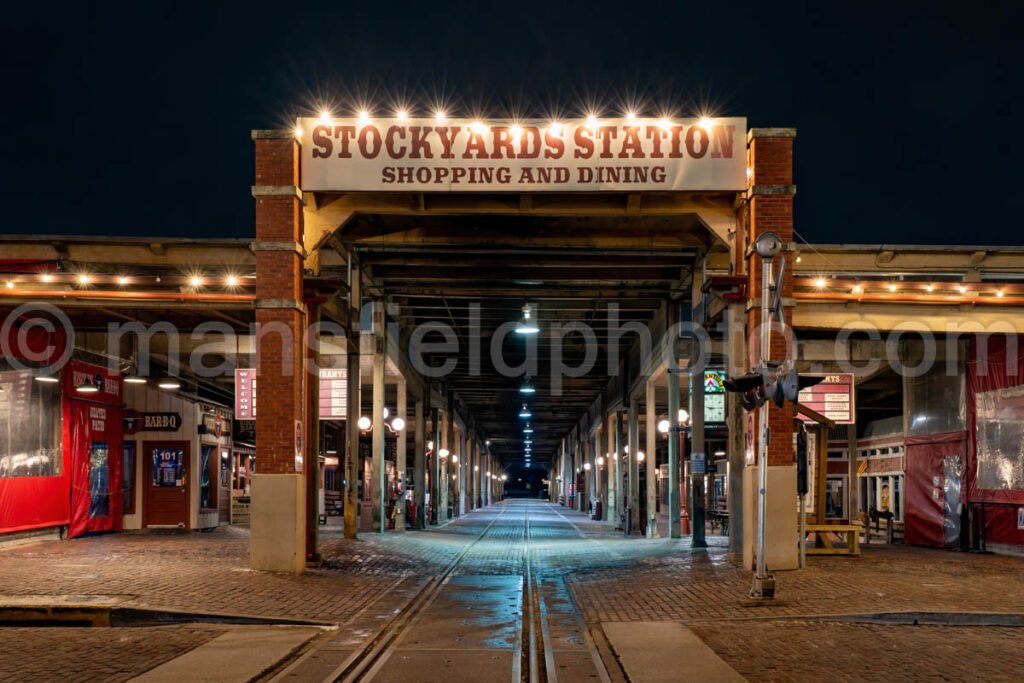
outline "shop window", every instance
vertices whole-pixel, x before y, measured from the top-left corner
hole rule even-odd
[[[217,478],[218,466],[217,447],[203,445],[201,449],[200,474],[200,507],[206,509],[216,508],[217,503]]]
[[[122,503],[122,514],[128,515],[135,513],[135,490],[136,468],[136,450],[134,442],[128,442],[123,444],[123,458]]]
[[[25,477],[47,477],[60,476],[62,472],[60,385],[35,381],[31,371],[14,370],[10,371],[0,371],[0,478]]]
[[[826,518],[830,518],[837,519],[846,517],[846,477],[830,477],[826,478],[826,495],[825,499],[826,509]]]
[[[982,489],[1009,491],[1024,491],[1024,417],[1024,386],[1013,386],[977,393],[975,397],[976,419],[977,486]]]
[[[90,503],[89,514],[90,518],[105,518],[110,516],[110,483],[109,450],[106,443],[94,443],[90,451],[89,462],[89,473]]]
[[[827,455],[828,459],[837,460],[846,460],[846,451],[842,450],[829,450]]]

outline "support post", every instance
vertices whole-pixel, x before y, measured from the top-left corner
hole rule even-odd
[[[426,438],[425,399],[422,395],[415,399],[415,418],[414,489],[415,512],[414,529],[425,529],[426,515],[425,505],[426,501],[427,476],[426,467]],[[430,390],[424,388],[424,393]]]
[[[690,414],[692,453],[699,453],[704,463],[704,472],[699,473],[691,471],[690,477],[691,505],[692,541],[691,548],[707,548],[705,533],[706,512],[705,475],[709,461],[705,447],[703,367],[689,373],[690,383],[690,401],[692,413]]]
[[[306,563],[316,563],[320,560],[318,549],[319,533],[320,483],[320,441],[319,396],[320,337],[316,334],[309,337],[307,345],[306,371],[304,379],[306,402],[306,414],[304,455],[306,482]],[[308,306],[308,318],[311,322],[311,329],[319,329],[320,317],[320,305],[315,303]]]
[[[383,534],[386,528],[385,473],[384,459],[385,449],[385,427],[383,414],[385,399],[385,361],[384,308],[382,300],[375,300],[372,307],[373,327],[372,414],[372,423],[371,490],[373,530]]]
[[[249,566],[256,570],[302,573],[306,565],[306,484],[301,453],[296,450],[296,432],[304,438],[307,418],[304,388],[306,361],[304,350],[306,322],[302,288],[303,256],[299,248],[280,248],[280,244],[301,245],[303,241],[302,206],[298,189],[299,143],[286,131],[253,131],[255,158],[255,241],[253,245],[256,262],[256,324],[268,334],[257,334],[257,377],[264,392],[271,387],[273,399],[260,402],[256,415],[259,468],[251,483],[252,504]],[[280,192],[280,187],[292,188],[296,191]]]
[[[681,437],[681,427],[676,419],[679,409],[679,395],[680,391],[679,374],[677,363],[674,358],[667,373],[668,407],[668,416],[670,427],[668,442],[668,492],[667,496],[669,531],[669,537],[673,539],[681,539],[680,500],[679,496],[680,474],[680,466],[679,449]]]
[[[406,492],[407,470],[407,424],[399,432],[397,436],[396,465],[397,492],[395,520],[395,531],[404,533],[406,522]],[[405,378],[399,378],[397,387],[396,416],[405,422],[407,417],[407,384]]]
[[[748,414],[740,405],[739,396],[733,391],[726,394],[728,429],[728,479],[729,545],[728,557],[733,564],[742,564],[744,541],[744,501],[746,497],[743,474],[747,457],[746,450],[746,429]],[[744,316],[742,304],[731,304],[727,310],[727,340],[729,352],[727,358],[727,372],[729,377],[735,377],[745,372],[745,335]]]
[[[359,447],[360,433],[357,424],[361,410],[361,388],[359,342],[359,332],[351,322],[347,339],[348,346],[346,359],[347,369],[346,443],[345,454],[345,499],[343,507],[344,521],[344,538],[357,539],[359,503],[358,496],[358,483],[360,467],[360,451]]]
[[[431,426],[432,440],[434,445],[432,450],[430,488],[430,522],[433,526],[439,523],[440,505],[440,484],[441,470],[439,453],[441,440],[441,429],[438,408],[432,408],[431,415]]]
[[[655,382],[649,377],[646,382],[645,409],[646,463],[646,499],[647,517],[646,538],[657,538],[659,534],[657,528],[657,440],[656,424],[657,412]]]
[[[630,398],[627,423],[629,448],[628,453],[629,492],[630,526],[631,533],[637,533],[640,528],[640,493],[639,480],[640,466],[638,454],[640,450],[639,441],[639,426],[638,401],[634,398]]]

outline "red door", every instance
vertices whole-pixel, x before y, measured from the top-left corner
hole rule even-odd
[[[144,522],[146,526],[189,526],[189,442],[184,441],[162,442],[148,442],[144,444],[143,455],[144,471],[143,478],[145,509]]]

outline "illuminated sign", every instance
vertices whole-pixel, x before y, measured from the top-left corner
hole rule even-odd
[[[524,192],[639,191],[741,191],[746,189],[746,118],[683,119],[616,119],[485,123],[468,119],[304,118],[299,120],[296,133],[300,135],[302,189],[308,191]]]

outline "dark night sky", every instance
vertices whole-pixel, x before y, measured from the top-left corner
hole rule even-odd
[[[248,237],[252,234],[252,150],[249,129],[278,126],[324,99],[334,100],[336,113],[350,113],[355,99],[365,99],[383,114],[397,95],[424,113],[437,96],[449,98],[452,113],[547,115],[554,107],[569,115],[594,102],[611,116],[633,101],[652,114],[668,106],[685,115],[707,106],[714,114],[747,116],[751,126],[797,126],[797,230],[810,241],[823,242],[1021,244],[1016,196],[1022,184],[1022,3],[760,3],[608,2],[558,4],[401,2],[309,3],[137,2],[24,3],[4,9],[4,149],[0,193],[4,208],[0,233],[127,234]]]

